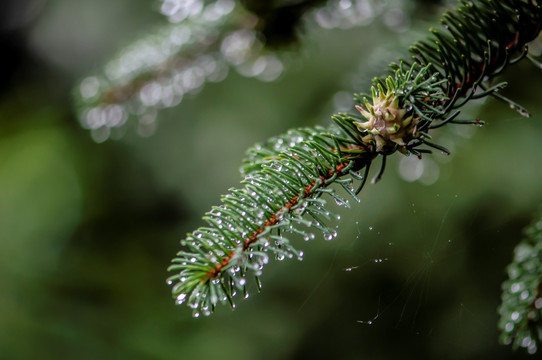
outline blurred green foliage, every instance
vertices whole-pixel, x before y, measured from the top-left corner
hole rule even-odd
[[[267,84],[233,75],[224,82],[207,86],[202,92],[179,107],[161,112],[157,132],[147,139],[128,132],[123,139],[95,145],[72,113],[70,90],[79,77],[106,60],[115,44],[135,31],[135,18],[150,26],[155,22],[145,2],[94,2],[94,18],[85,10],[92,5],[50,0],[34,18],[16,28],[3,29],[2,41],[18,60],[2,70],[5,80],[0,95],[0,260],[0,359],[71,359],[299,359],[304,358],[369,359],[415,358],[424,359],[522,358],[526,355],[498,345],[497,312],[505,267],[512,257],[512,250],[542,199],[540,155],[542,123],[539,89],[542,73],[526,61],[514,66],[503,76],[512,83],[505,93],[528,108],[534,115],[528,120],[494,100],[465,111],[463,116],[480,117],[488,124],[483,128],[452,128],[441,132],[441,139],[451,145],[453,155],[434,154],[441,176],[432,186],[402,180],[396,170],[402,157],[394,156],[382,181],[363,190],[360,203],[348,210],[337,209],[343,218],[336,223],[340,235],[330,243],[319,237],[298,247],[306,253],[304,261],[271,262],[265,272],[263,293],[240,303],[235,312],[220,307],[211,319],[192,319],[188,310],[174,305],[165,281],[167,265],[184,234],[201,225],[200,217],[228,187],[239,184],[238,166],[247,146],[296,126],[326,122],[333,109],[334,93],[364,84],[418,36],[414,31],[425,28],[430,17],[414,22],[412,31],[401,34],[390,32],[377,18],[368,28],[344,30],[307,29],[290,67],[278,81]],[[82,30],[103,23],[115,32],[58,32],[63,25],[79,23]],[[66,7],[74,11],[67,23],[62,22]],[[54,56],[44,51],[53,43]],[[103,44],[89,51],[88,44]]]

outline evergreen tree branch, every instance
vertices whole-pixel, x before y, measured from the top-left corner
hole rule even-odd
[[[447,12],[442,19],[445,30],[431,29],[431,36],[426,40],[418,42],[410,50],[412,57],[390,65],[388,76],[374,79],[370,95],[356,94],[358,114],[337,114],[332,117],[333,124],[326,128],[309,128],[294,130],[250,149],[242,167],[243,186],[222,197],[222,205],[214,207],[203,217],[208,226],[197,229],[181,242],[185,250],[178,253],[169,269],[174,273],[168,280],[178,304],[187,302],[197,316],[210,314],[217,304],[228,302],[233,308],[237,290],[247,295],[247,275],[252,272],[258,284],[262,269],[268,263],[270,251],[279,259],[299,257],[303,255],[292,246],[285,234],[296,233],[310,239],[312,229],[317,229],[330,239],[337,233],[323,222],[332,216],[326,206],[325,195],[345,205],[347,201],[328,186],[334,183],[340,184],[354,198],[366,182],[369,167],[377,156],[383,157],[382,167],[375,180],[382,175],[386,157],[397,151],[418,156],[432,151],[426,147],[448,152],[442,146],[429,141],[431,129],[445,125],[464,122],[457,120],[458,109],[472,99],[491,95],[508,102],[498,92],[505,84],[492,85],[493,79],[507,67],[525,57],[528,43],[539,34],[542,21],[541,1],[486,0],[472,3],[466,1],[454,12]],[[525,115],[525,111],[510,101],[511,105]],[[354,191],[354,182],[359,182]]]
[[[532,223],[524,230],[524,239],[515,247],[513,261],[507,266],[508,279],[502,283],[502,303],[499,309],[499,326],[501,333],[500,339],[502,343],[507,345],[511,344],[515,349],[521,347],[526,349],[532,355],[541,347],[542,337],[542,211],[538,211]]]

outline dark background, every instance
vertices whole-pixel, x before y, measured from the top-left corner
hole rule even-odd
[[[381,183],[364,188],[360,205],[351,200],[351,209],[337,208],[339,237],[329,242],[318,236],[308,244],[298,239],[295,244],[306,253],[303,261],[270,262],[263,273],[263,292],[239,303],[235,312],[220,306],[212,317],[193,319],[188,308],[175,306],[166,283],[166,269],[184,234],[202,225],[201,215],[219,201],[219,196],[240,181],[238,169],[246,147],[296,126],[326,124],[334,109],[333,96],[340,91],[367,91],[370,78],[383,72],[387,63],[435,24],[442,9],[430,2],[403,4],[409,12],[411,27],[406,31],[392,31],[379,16],[366,26],[332,31],[306,25],[295,46],[287,49],[293,59],[277,82],[265,83],[233,73],[222,83],[208,85],[197,96],[159,114],[159,125],[154,135],[144,139],[129,131],[123,139],[96,145],[78,123],[71,94],[82,77],[97,72],[118,49],[164,21],[153,3],[141,0],[92,1],[32,0],[4,2],[1,10],[0,131],[0,359],[308,359],[394,359],[399,357],[421,359],[507,359],[527,357],[498,344],[497,311],[505,268],[524,227],[542,199],[541,160],[542,109],[539,96],[542,72],[525,60],[502,75],[512,82],[504,94],[521,102],[534,115],[528,120],[493,98],[464,110],[463,119],[479,117],[488,124],[483,128],[450,126],[439,133],[438,140],[453,151],[451,157],[436,153],[424,160],[425,167],[440,175],[408,183],[398,171],[403,155],[395,154]]]

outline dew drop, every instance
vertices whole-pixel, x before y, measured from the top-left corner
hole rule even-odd
[[[216,295],[211,295],[210,297],[210,301],[212,304],[216,304],[218,301],[218,296]]]
[[[181,305],[182,304],[183,304],[186,299],[187,295],[187,294],[182,293],[177,296],[177,304]]]
[[[528,337],[523,338],[521,345],[523,347],[529,347],[531,344],[532,340],[531,338],[527,336]]]

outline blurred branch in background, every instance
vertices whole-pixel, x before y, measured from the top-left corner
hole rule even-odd
[[[502,303],[499,309],[499,325],[502,343],[508,345],[512,344],[515,349],[521,347],[527,349],[529,354],[535,354],[541,346],[542,332],[542,214],[540,209],[535,215],[533,222],[524,230],[524,237],[514,249],[513,262],[507,267],[508,279],[502,283]]]

